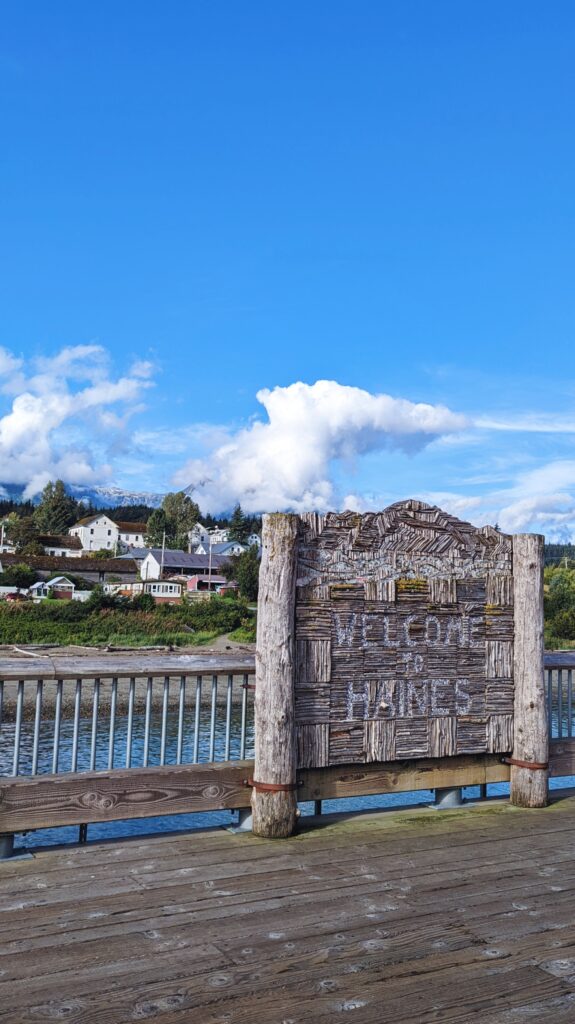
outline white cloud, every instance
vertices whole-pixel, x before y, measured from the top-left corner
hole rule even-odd
[[[473,422],[475,427],[484,430],[507,432],[548,434],[564,434],[575,433],[575,419],[571,416],[562,416],[551,413],[549,414],[525,414],[507,418],[485,416],[476,418]]]
[[[145,360],[136,360],[130,368],[129,373],[130,376],[147,380],[152,378],[155,370],[155,366],[151,361]]]
[[[404,497],[419,497],[477,525],[497,522],[508,532],[538,531],[555,540],[575,539],[575,461],[570,433],[575,430],[575,420],[566,413],[561,419],[545,412],[467,417],[441,405],[413,402],[328,381],[264,389],[257,394],[263,414],[238,430],[233,424],[196,423],[180,426],[150,423],[132,432],[132,417],[144,410],[143,399],[153,383],[154,365],[146,360],[133,360],[126,375],[114,374],[107,349],[97,344],[66,346],[53,355],[27,360],[0,346],[0,397],[6,408],[0,412],[0,485],[19,484],[32,497],[52,478],[81,485],[110,482],[161,490],[173,472],[171,486],[192,488],[203,511],[220,513],[239,500],[246,511],[354,508],[360,511],[375,510]],[[400,459],[428,448],[425,460]],[[375,456],[386,451],[390,454],[385,462]]]
[[[555,494],[540,494],[533,497],[520,499],[501,509],[499,517],[499,523],[502,529],[509,533],[528,532],[541,532],[556,539],[571,538],[575,524],[575,499],[570,495],[559,493]]]
[[[174,484],[179,487],[191,485],[202,508],[207,511],[225,509],[238,500],[247,511],[286,509],[325,509],[337,501],[331,477],[331,463],[336,460],[352,460],[367,453],[389,448],[415,453],[440,435],[459,431],[467,427],[467,419],[443,406],[412,402],[343,385],[333,381],[319,381],[312,385],[298,382],[286,387],[262,390],[256,395],[268,415],[267,422],[255,421],[213,450],[208,459],[191,459],[174,475]]]
[[[519,475],[511,488],[494,496],[499,498],[498,520],[502,528],[509,532],[543,532],[549,540],[569,541],[575,534],[575,497],[571,491],[575,486],[575,460],[561,459],[549,462]]]
[[[25,496],[33,496],[51,479],[62,478],[65,482],[79,484],[100,483],[113,472],[105,457],[105,451],[123,430],[129,417],[137,407],[143,392],[152,382],[140,376],[112,377],[108,352],[100,345],[66,346],[52,357],[40,357],[30,364],[31,374],[27,375],[25,364],[5,350],[0,350],[0,375],[4,376],[4,393],[15,394],[10,410],[0,417],[0,482],[25,485]]]
[[[482,499],[476,496],[472,497],[449,492],[435,492],[416,490],[411,493],[402,495],[392,494],[377,495],[373,494],[363,495],[351,493],[345,496],[340,504],[340,508],[359,512],[378,511],[400,498],[412,498],[440,507],[445,511],[459,518],[467,519],[476,514],[481,507]]]

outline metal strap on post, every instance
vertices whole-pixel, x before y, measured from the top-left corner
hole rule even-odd
[[[541,770],[546,770],[550,767],[548,762],[531,762],[510,757],[502,757],[502,763],[508,764],[514,766],[527,769],[534,771]]]
[[[260,792],[292,792],[297,790],[302,783],[298,782],[285,784],[265,783],[249,778],[243,781],[246,787],[251,787]]]

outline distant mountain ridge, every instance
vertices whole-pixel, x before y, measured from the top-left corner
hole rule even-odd
[[[147,505],[154,508],[159,508],[164,497],[164,493],[128,491],[115,486],[100,486],[86,487],[75,485],[66,485],[67,492],[77,500],[96,508],[115,507],[127,507],[137,505]],[[0,484],[0,495],[17,502],[23,500],[24,485]],[[41,495],[39,494],[32,499],[33,503],[38,503]]]
[[[95,486],[91,488],[84,488],[70,484],[67,489],[71,495],[80,501],[88,503],[97,508],[114,506],[125,507],[136,505],[145,505],[155,508],[159,508],[165,496],[163,493],[127,491],[115,486]]]

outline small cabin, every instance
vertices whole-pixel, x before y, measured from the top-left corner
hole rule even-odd
[[[180,582],[167,580],[155,580],[143,582],[143,592],[151,595],[157,604],[168,603],[177,604],[181,603],[182,591],[182,585]]]
[[[35,599],[52,598],[62,600],[73,600],[76,587],[74,583],[64,576],[58,576],[46,581],[40,581],[34,584],[30,588],[30,593]]]

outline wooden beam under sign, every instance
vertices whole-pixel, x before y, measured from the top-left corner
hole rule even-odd
[[[502,762],[501,754],[488,755],[465,755],[441,759],[427,759],[359,765],[345,765],[319,769],[307,769],[298,771],[298,779],[304,784],[298,790],[298,800],[330,799],[454,787],[479,785],[487,783],[508,782],[510,777],[510,767]]]

